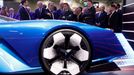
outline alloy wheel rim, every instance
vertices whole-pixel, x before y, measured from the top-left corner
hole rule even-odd
[[[80,73],[86,65],[87,64],[89,63],[90,55],[90,50],[89,52],[90,48],[88,42],[84,36],[77,32],[73,30],[69,29],[62,29],[64,30],[59,30],[55,32],[48,36],[42,48],[42,55],[41,53],[42,57],[43,63],[46,69],[52,73],[56,75],[75,75]]]

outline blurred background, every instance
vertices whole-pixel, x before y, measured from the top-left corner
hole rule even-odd
[[[48,5],[47,4],[52,1],[53,2],[58,6],[59,3],[62,2],[66,2],[70,5],[72,9],[74,9],[79,6],[82,6],[82,0],[41,0],[39,0],[44,2],[44,4]],[[93,3],[95,7],[104,5],[108,7],[107,8],[111,5],[109,4],[116,3],[120,3],[121,6],[123,4],[123,0],[93,0]],[[17,11],[18,10],[18,6],[21,0],[0,0],[0,4],[1,8],[3,6],[11,7],[15,9]],[[38,0],[27,0],[30,2],[30,5],[29,5],[33,11],[36,7],[36,5],[37,1],[40,1]]]

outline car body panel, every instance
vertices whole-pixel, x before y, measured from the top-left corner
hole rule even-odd
[[[125,53],[121,45],[112,31],[94,26],[85,24],[83,23],[69,21],[57,20],[36,20],[31,21],[17,21],[0,23],[0,38],[2,44],[4,43],[8,44],[5,46],[12,51],[18,58],[16,59],[20,58],[23,63],[31,67],[40,67],[39,56],[39,51],[42,43],[45,38],[49,34],[54,31],[58,29],[65,28],[69,28],[74,29],[82,33],[88,40],[91,44],[92,48],[92,60],[103,58],[120,56],[125,54]]]

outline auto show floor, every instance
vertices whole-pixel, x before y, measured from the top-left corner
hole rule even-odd
[[[86,72],[81,75],[134,75],[133,72],[134,74],[134,51],[127,41],[123,34],[121,33],[117,33],[115,34],[120,42],[126,53],[126,55],[113,60],[112,59],[113,63],[105,63],[103,64],[105,65],[101,64],[102,66],[97,67],[96,66],[95,71],[93,71],[91,70],[90,72]]]
[[[95,73],[91,73],[81,74],[84,75],[133,75],[134,72],[132,71],[110,71],[108,72],[101,72]]]
[[[92,70],[88,72],[83,73],[82,75],[133,75],[134,71],[134,59],[131,59],[126,56],[125,56],[123,57],[122,57],[118,59],[114,60],[114,63],[105,63],[104,65],[100,64],[103,65],[95,68],[90,68],[92,69],[96,69],[92,71]]]

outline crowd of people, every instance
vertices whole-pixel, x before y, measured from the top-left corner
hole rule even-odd
[[[122,10],[120,8],[120,4],[115,3],[111,4],[111,6],[109,12],[106,12],[105,10],[105,6],[97,7],[95,8],[91,0],[83,0],[83,7],[78,7],[74,10],[71,9],[68,3],[60,3],[58,7],[58,9],[55,5],[55,3],[51,2],[47,5],[43,4],[42,0],[37,2],[37,7],[34,12],[31,9],[29,5],[28,0],[21,0],[21,1],[18,12],[16,14],[14,8],[2,7],[0,10],[0,15],[2,15],[13,18],[20,20],[28,20],[45,19],[54,19],[67,20],[81,22],[86,23],[91,25],[95,25],[104,28],[109,28],[113,29],[114,32],[121,32],[122,26]]]

